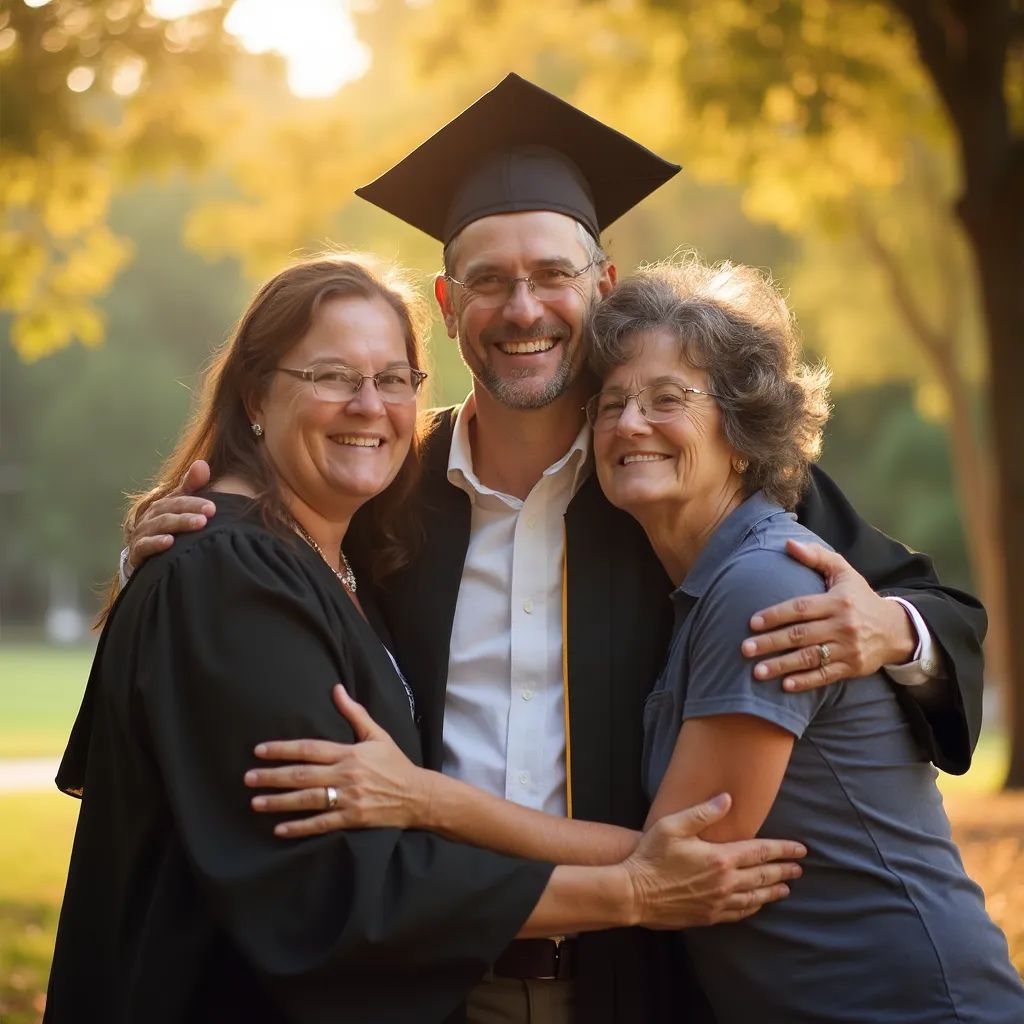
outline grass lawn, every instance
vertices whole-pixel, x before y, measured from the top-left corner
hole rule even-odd
[[[0,643],[0,758],[59,756],[62,752],[79,707],[93,657],[92,646],[60,648],[28,643]]]
[[[0,937],[0,1019],[5,1024],[35,1024],[40,1020],[59,910],[65,884],[71,845],[79,807],[78,801],[54,791],[0,795]]]

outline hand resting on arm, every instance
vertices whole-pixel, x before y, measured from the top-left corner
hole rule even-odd
[[[669,842],[664,836],[641,837],[638,832],[605,824],[559,818],[513,804],[454,779],[412,765],[363,708],[339,686],[334,689],[335,703],[351,724],[359,743],[345,744],[309,739],[261,743],[255,750],[262,760],[299,762],[281,766],[255,768],[246,773],[245,783],[252,788],[282,790],[253,797],[253,809],[271,813],[313,811],[313,816],[277,823],[274,832],[283,837],[300,837],[343,829],[391,826],[423,829],[508,854],[574,865],[609,865],[640,856],[640,864],[649,864],[649,845]],[[784,883],[800,875],[799,865],[790,862],[805,853],[799,843],[767,839],[716,845],[697,836],[725,815],[725,809],[711,816],[692,807],[685,815],[684,833],[674,832],[677,877],[687,880],[685,919],[688,926],[736,920],[789,893]],[[325,786],[335,786],[339,799],[334,809],[325,810]],[[657,871],[640,867],[642,877],[657,878]],[[681,827],[673,820],[664,827],[675,830]]]

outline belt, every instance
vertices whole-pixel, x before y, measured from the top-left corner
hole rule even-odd
[[[576,940],[557,937],[542,939],[514,939],[493,964],[493,972],[496,976],[524,980],[565,980],[574,977],[575,965]]]

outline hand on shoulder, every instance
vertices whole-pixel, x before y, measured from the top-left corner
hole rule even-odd
[[[132,572],[154,555],[167,550],[173,545],[175,534],[202,529],[216,512],[216,505],[207,498],[196,497],[196,493],[206,487],[210,481],[210,466],[204,461],[198,460],[189,467],[177,488],[165,496],[153,502],[138,520],[128,525],[127,542],[128,555],[126,569]]]
[[[762,632],[743,641],[741,651],[748,658],[764,658],[754,669],[755,678],[762,681],[784,678],[784,689],[797,692],[872,674],[886,665],[901,664],[911,658],[916,645],[916,633],[904,609],[874,592],[866,579],[839,554],[818,544],[788,541],[786,548],[791,558],[819,573],[826,583],[826,593],[799,595],[757,611],[750,619],[750,628]]]

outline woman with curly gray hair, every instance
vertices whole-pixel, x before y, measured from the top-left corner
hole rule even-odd
[[[823,1021],[1024,1021],[1024,987],[1009,961],[1006,940],[985,912],[981,891],[966,875],[949,830],[929,760],[882,674],[796,694],[754,680],[740,646],[758,608],[825,589],[819,576],[786,555],[786,540],[819,541],[793,514],[818,453],[827,416],[828,372],[803,365],[794,320],[770,281],[753,269],[724,263],[713,267],[691,257],[650,268],[618,286],[594,315],[592,364],[604,384],[588,404],[598,477],[608,500],[637,518],[674,584],[675,627],[665,669],[644,707],[644,783],[652,804],[647,827],[669,812],[724,791],[733,797],[731,812],[702,835],[724,842],[764,834],[797,836],[811,851],[788,900],[735,924],[679,932],[720,1023]]]

